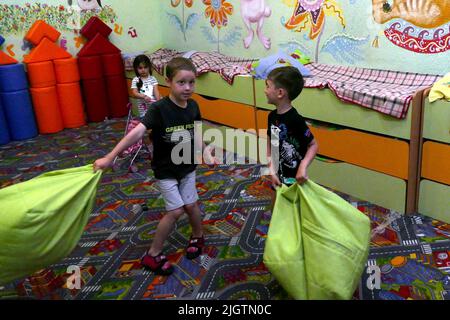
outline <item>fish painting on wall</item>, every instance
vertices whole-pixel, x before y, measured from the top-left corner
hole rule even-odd
[[[372,7],[373,17],[376,22],[380,24],[384,24],[392,21],[384,33],[388,40],[397,46],[416,53],[431,54],[441,53],[450,49],[450,0],[395,0],[391,1],[383,0],[372,0]]]

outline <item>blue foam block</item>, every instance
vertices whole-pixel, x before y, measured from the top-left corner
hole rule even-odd
[[[28,90],[21,90],[21,91],[2,93],[0,93],[0,97],[2,102],[5,115],[9,128],[10,135],[12,140],[25,140],[36,136],[38,132],[31,100]]]
[[[8,129],[8,125],[7,125],[5,116],[3,110],[1,102],[1,98],[0,101],[0,145],[7,144],[9,141],[10,143],[10,137]]]
[[[5,41],[5,40],[0,34],[0,47]]]
[[[23,64],[13,64],[9,65],[0,65],[0,93],[7,92],[13,92],[23,90],[28,88],[28,83],[26,75]]]

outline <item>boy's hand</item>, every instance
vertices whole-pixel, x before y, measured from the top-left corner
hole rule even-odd
[[[98,159],[93,163],[94,172],[108,168],[112,166],[113,160],[108,157],[105,157]]]
[[[151,97],[147,96],[145,96],[144,99],[146,102],[153,102],[154,101]]]
[[[217,164],[215,157],[213,156],[210,148],[208,146],[204,151],[204,159],[206,164],[210,167],[215,167]]]
[[[280,185],[282,184],[278,176],[276,175],[270,175],[271,180],[273,188],[274,187],[282,186]]]
[[[298,183],[299,184],[301,185],[305,183],[308,179],[309,178],[307,174],[306,168],[304,168],[301,166],[300,166],[298,171],[297,172],[296,177],[295,177]]]

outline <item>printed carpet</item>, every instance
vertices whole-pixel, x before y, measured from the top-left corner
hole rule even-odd
[[[197,185],[203,217],[203,224],[207,241],[204,254],[195,260],[189,260],[183,255],[191,232],[186,216],[179,220],[164,249],[175,268],[174,274],[168,277],[156,276],[151,272],[142,270],[139,260],[151,243],[156,226],[163,211],[163,201],[154,185],[155,181],[145,154],[141,153],[136,160],[137,172],[128,172],[127,165],[130,159],[119,159],[120,169],[104,173],[98,192],[96,206],[77,246],[69,256],[49,267],[0,288],[0,299],[124,300],[191,299],[249,300],[290,299],[264,265],[262,261],[265,240],[271,216],[270,207],[270,191],[268,178],[259,176],[259,165],[222,165],[212,169],[206,166],[199,166],[197,172]],[[450,299],[450,225],[421,215],[406,216],[336,192],[370,218],[372,225],[372,243],[366,270],[353,299],[397,300],[404,299],[437,300]],[[0,147],[0,188],[27,180],[44,172],[85,165],[106,154],[123,135],[125,119],[93,124],[77,129],[65,130],[58,134],[41,136],[22,142],[13,142]],[[74,265],[81,268],[81,289],[67,288],[67,280]],[[376,268],[380,271],[380,284],[371,278]]]

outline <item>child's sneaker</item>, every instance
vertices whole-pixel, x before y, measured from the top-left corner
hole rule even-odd
[[[142,257],[141,262],[141,264],[143,267],[152,271],[158,275],[162,275],[167,276],[173,273],[173,267],[169,261],[167,260],[166,256],[161,253],[154,257],[147,253]]]
[[[198,238],[191,237],[189,241],[189,243],[186,250],[186,257],[189,259],[194,259],[201,255],[202,251],[202,249],[204,246],[205,241],[203,236]]]

